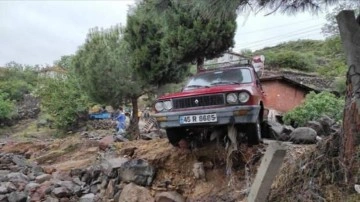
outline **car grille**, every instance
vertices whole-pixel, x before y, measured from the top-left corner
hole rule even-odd
[[[225,103],[223,94],[216,94],[214,95],[199,96],[193,97],[183,98],[177,99],[173,99],[173,108],[176,109],[189,108],[194,107],[209,106],[220,105],[224,105]],[[195,101],[197,100],[198,102]]]

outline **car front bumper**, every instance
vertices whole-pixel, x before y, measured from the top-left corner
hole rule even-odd
[[[222,125],[242,123],[255,123],[257,122],[260,110],[260,105],[250,105],[252,106],[246,105],[248,106],[227,106],[219,108],[203,109],[197,109],[185,111],[168,112],[164,112],[158,113],[154,115],[159,124],[161,128],[185,127],[192,126],[203,126],[210,125],[208,126],[218,125]],[[180,124],[180,116],[195,115],[200,115],[203,114],[216,114],[217,118],[216,122],[202,123],[198,123]]]

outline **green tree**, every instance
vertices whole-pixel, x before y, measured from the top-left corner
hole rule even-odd
[[[41,104],[45,112],[49,114],[53,117],[55,126],[58,129],[62,131],[74,130],[78,127],[81,120],[86,120],[89,108],[91,103],[88,97],[82,90],[75,76],[71,73],[65,78],[61,77],[49,78],[43,78],[40,83],[36,91],[36,95],[41,98]]]
[[[202,67],[205,59],[212,59],[219,56],[234,45],[234,37],[236,29],[236,11],[230,12],[224,18],[212,17],[205,17],[202,10],[182,1],[172,1],[170,0],[168,4],[167,10],[162,17],[164,26],[164,37],[162,41],[162,49],[166,54],[175,59],[180,63],[188,63],[196,61],[198,69]]]
[[[184,77],[188,74],[189,66],[186,64],[179,64],[178,61],[165,51],[162,46],[162,41],[164,38],[164,33],[162,20],[153,13],[151,1],[145,1],[139,3],[129,14],[127,20],[127,25],[125,31],[124,38],[129,45],[130,64],[142,80],[146,81],[146,83],[156,86],[163,85],[167,83],[176,83],[182,81]]]
[[[62,55],[60,59],[55,61],[54,64],[56,66],[63,67],[61,68],[67,69],[71,68],[72,64],[72,62],[74,55],[64,55],[63,57]]]
[[[123,31],[122,27],[117,25],[108,29],[99,29],[97,28],[91,29],[87,36],[85,44],[79,48],[73,59],[74,70],[79,80],[83,90],[86,91],[90,98],[98,103],[107,104],[111,105],[116,108],[130,98],[133,108],[133,114],[138,114],[138,109],[137,100],[139,96],[143,94],[147,86],[145,82],[142,81],[134,71],[130,64],[129,59],[130,55],[128,49],[128,45],[123,39]],[[136,135],[139,133],[137,116],[133,116],[130,127]]]

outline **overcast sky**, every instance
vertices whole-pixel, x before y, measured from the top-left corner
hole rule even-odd
[[[134,0],[102,1],[6,1],[0,0],[0,66],[11,61],[15,61],[19,63],[32,65],[37,64],[51,64],[63,55],[74,54],[79,46],[85,41],[86,35],[89,29],[96,26],[105,28],[119,23],[125,25],[127,12],[129,6],[134,4]],[[235,38],[236,44],[233,50],[238,51],[245,48],[249,48],[254,50],[291,40],[304,39],[324,39],[321,33],[321,27],[325,22],[324,13],[314,16],[308,13],[302,13],[291,16],[279,14],[271,15],[265,17],[263,12],[258,14],[240,15],[237,20],[238,25]]]

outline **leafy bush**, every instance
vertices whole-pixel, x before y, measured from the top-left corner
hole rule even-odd
[[[33,90],[37,83],[37,74],[35,70],[29,67],[25,68],[19,67],[13,67],[12,66],[5,68],[1,68],[0,77],[0,88],[3,92],[8,94],[8,99],[18,101],[22,100],[24,94],[30,93]]]
[[[14,110],[14,104],[6,97],[8,97],[5,93],[1,93],[0,91],[0,119],[7,119],[11,118],[12,115]]]
[[[269,66],[281,68],[288,68],[306,71],[308,71],[310,68],[311,63],[309,62],[309,58],[305,55],[298,52],[292,51],[282,51],[284,52],[279,52],[275,54],[267,55],[265,55],[268,60],[267,62]]]
[[[344,98],[337,98],[334,94],[327,92],[322,92],[317,94],[312,92],[307,95],[305,100],[303,104],[299,106],[285,114],[284,119],[285,124],[289,124],[294,121],[301,126],[307,123],[308,121],[316,119],[323,115],[326,115],[338,121],[342,119],[343,110],[345,101],[344,102]]]
[[[62,78],[44,79],[35,93],[41,98],[41,103],[44,110],[54,118],[54,123],[55,127],[61,130],[71,130],[75,128],[81,119],[86,119],[87,115],[87,110],[90,105],[90,102],[88,98],[81,90],[75,78],[69,76],[68,78]]]

